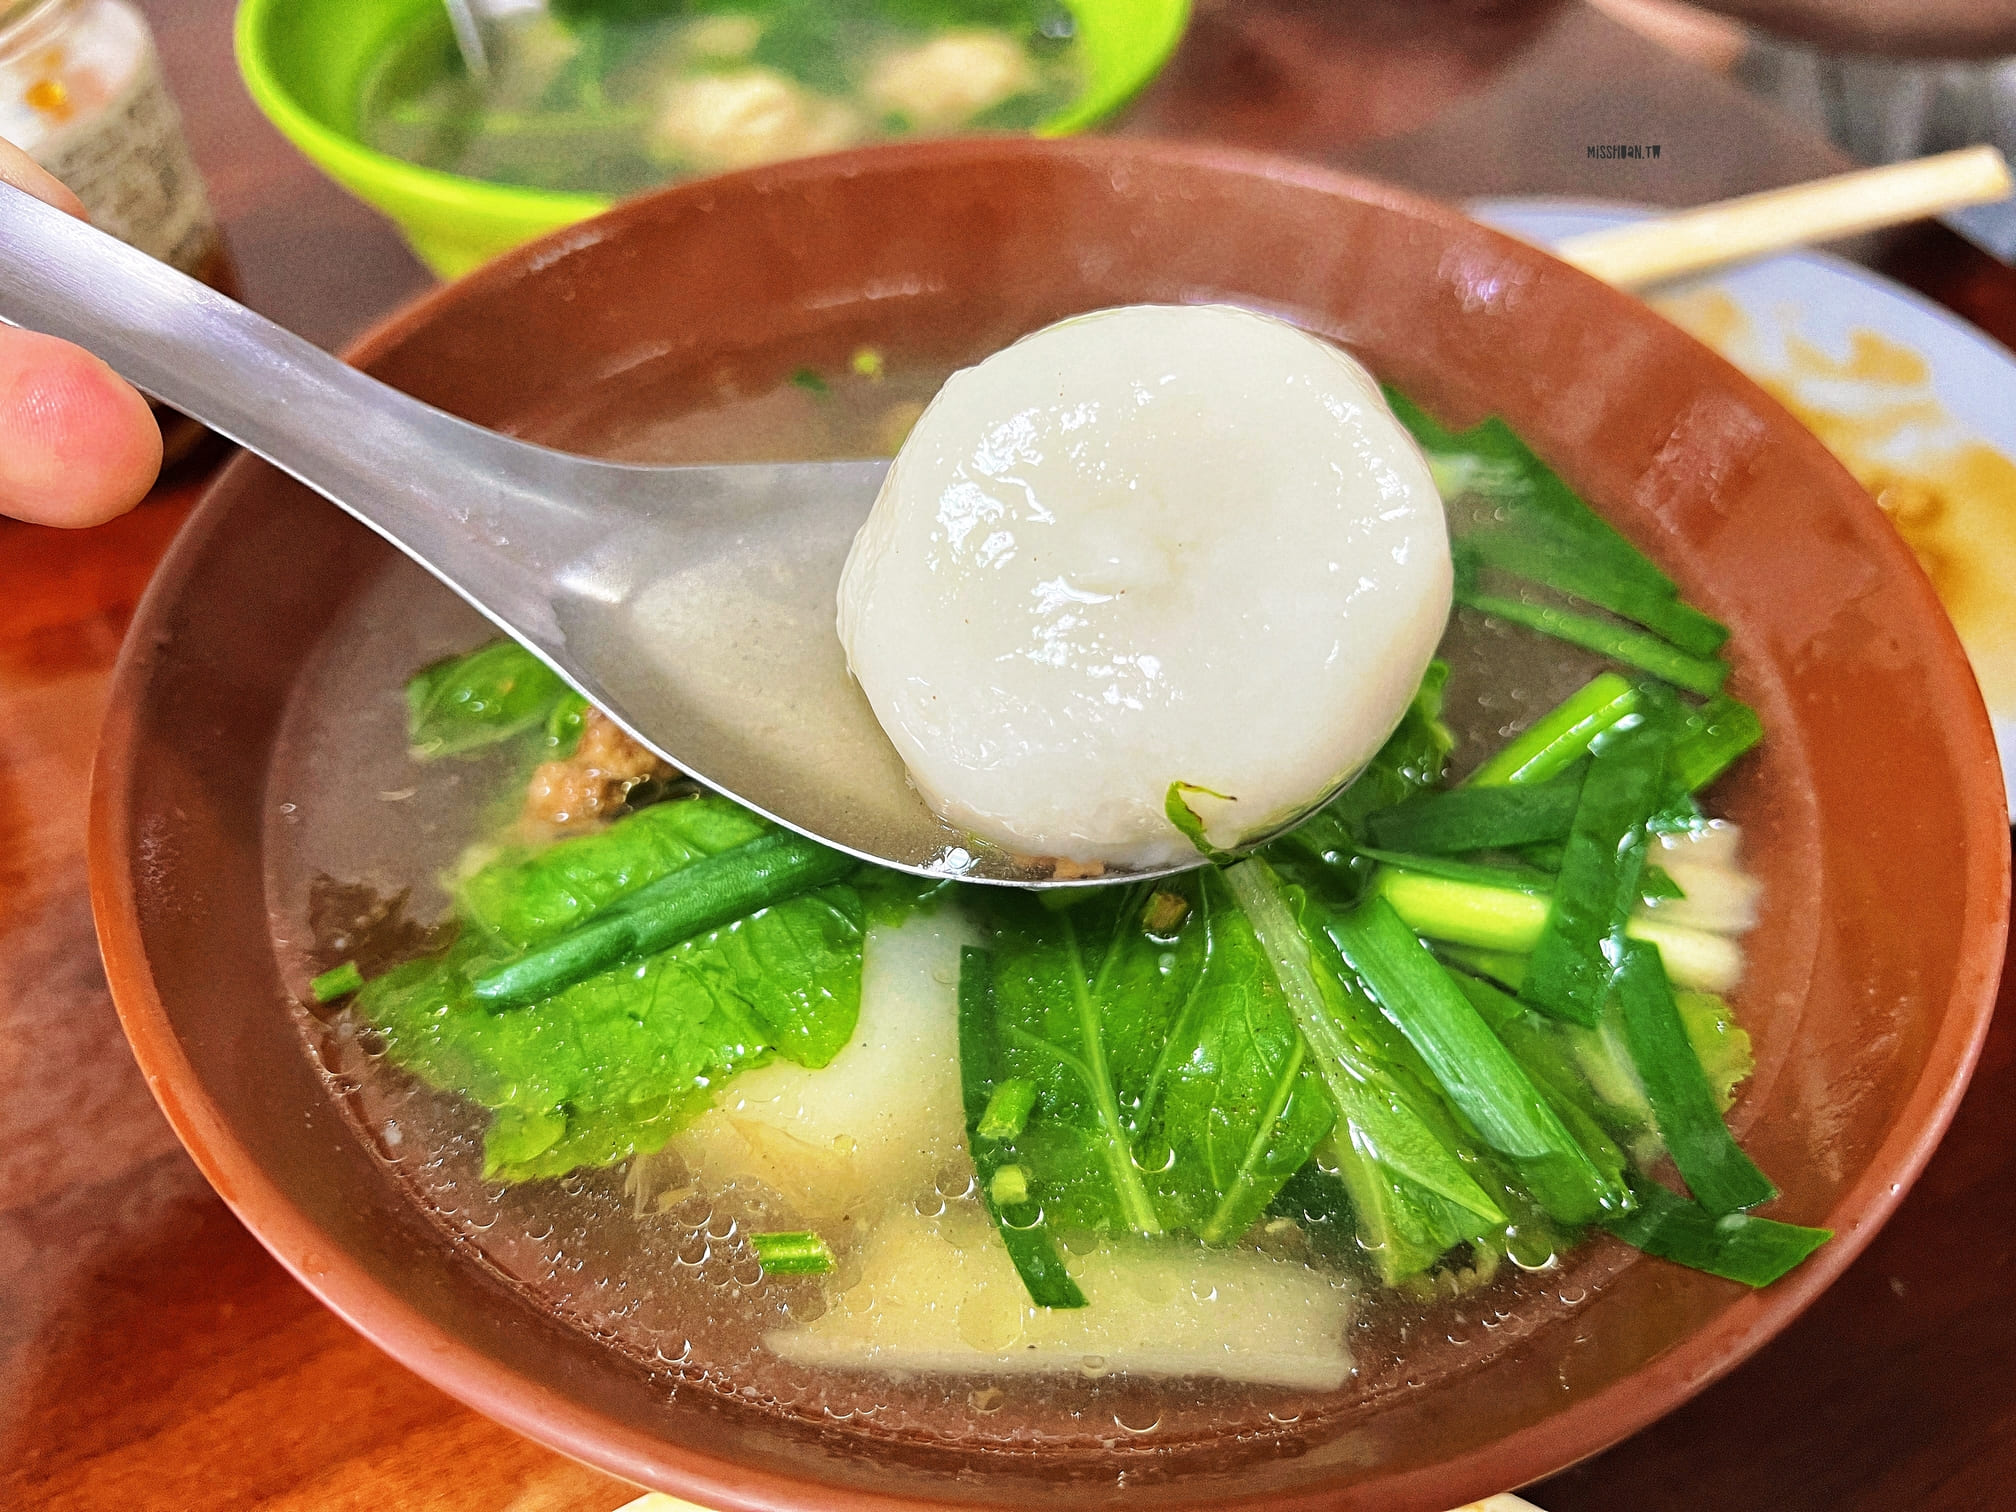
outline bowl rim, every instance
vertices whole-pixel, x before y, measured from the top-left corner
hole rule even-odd
[[[292,0],[239,0],[233,19],[233,49],[238,70],[255,104],[290,142],[348,183],[374,185],[373,192],[392,191],[464,213],[499,219],[550,220],[557,217],[586,218],[610,209],[620,198],[609,194],[512,185],[421,165],[366,145],[358,137],[334,128],[304,106],[284,82],[265,45],[272,17]],[[1086,94],[1038,124],[1030,134],[1038,139],[1076,134],[1101,123],[1128,105],[1160,75],[1188,30],[1193,0],[1152,0],[1160,5],[1162,28],[1134,59],[1133,66],[1087,90]],[[1074,6],[1088,0],[1066,0]]]
[[[178,598],[206,543],[228,522],[229,483],[262,463],[240,454],[213,481],[166,554],[138,607],[110,683],[108,712],[92,775],[88,844],[92,906],[115,1006],[151,1090],[204,1176],[250,1231],[318,1299],[387,1354],[466,1405],[557,1451],[621,1477],[735,1512],[857,1512],[942,1505],[918,1497],[811,1482],[679,1446],[621,1424],[491,1362],[381,1285],[290,1203],[231,1130],[179,1044],[145,956],[132,868],[131,776],[139,763],[134,712],[150,674],[147,626]],[[1959,957],[1948,1009],[1900,1112],[1859,1178],[1833,1201],[1834,1239],[1780,1283],[1747,1293],[1645,1366],[1541,1420],[1450,1459],[1396,1474],[1382,1485],[1400,1499],[1453,1486],[1477,1498],[1554,1473],[1637,1432],[1741,1364],[1789,1324],[1859,1256],[1923,1171],[1962,1099],[1995,1009],[2009,924],[2010,858],[2000,771],[1988,717],[1956,633],[1909,548],[1892,532],[1882,545],[1925,611],[1934,669],[1961,692],[1945,730],[1964,776],[1958,800],[1967,855]],[[843,181],[896,157],[956,163],[1006,156],[1049,155],[1230,171],[1367,202],[1447,228],[1490,235],[1532,257],[1549,255],[1411,191],[1303,161],[1212,145],[1133,138],[1054,141],[1007,137],[923,140],[777,164],[665,189],[524,245],[465,278],[424,293],[372,326],[342,354],[358,367],[378,359],[447,304],[613,235],[664,197],[749,185],[786,190],[799,180]],[[1315,1512],[1337,1494],[1314,1488],[1265,1498],[1266,1506]],[[1751,403],[1783,412],[1759,386],[1710,352]],[[1255,1505],[1235,1494],[1220,1505]]]

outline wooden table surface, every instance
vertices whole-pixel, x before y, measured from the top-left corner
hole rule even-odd
[[[633,1489],[561,1458],[461,1408],[356,1337],[285,1275],[207,1189],[157,1113],[120,1034],[97,961],[83,869],[84,800],[108,671],[151,568],[200,489],[201,475],[172,479],[125,521],[80,535],[0,524],[0,1506],[74,1509],[508,1509],[512,1512],[609,1512]],[[1815,175],[1839,160],[1724,84],[1578,5],[1498,6],[1473,0],[1206,0],[1186,48],[1125,129],[1235,141],[1361,167],[1439,194],[1554,193],[1686,204]],[[2005,979],[2002,1012],[1955,1128],[1897,1217],[1850,1272],[1787,1334],[1730,1377],[1655,1427],[1525,1494],[1552,1512],[1661,1508],[1968,1509],[2006,1504],[2016,1471],[2016,1147],[2007,1110],[2016,1105],[2016,985]],[[428,282],[384,223],[318,177],[252,111],[229,61],[229,0],[145,0],[252,304],[323,345],[338,345]],[[2016,346],[2016,275],[1933,228],[1919,228],[1885,252],[1886,267]],[[1586,145],[1660,142],[1658,160],[1590,160]]]

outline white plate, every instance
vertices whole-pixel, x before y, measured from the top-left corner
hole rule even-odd
[[[1988,702],[2012,804],[2016,804],[2016,459],[2016,355],[1947,310],[1878,274],[1829,254],[1801,251],[1662,286],[1647,300],[1805,415],[1851,470],[1871,486],[1930,572],[1966,645]],[[1489,200],[1468,207],[1482,221],[1538,244],[1643,218],[1651,212],[1613,205],[1557,200]]]

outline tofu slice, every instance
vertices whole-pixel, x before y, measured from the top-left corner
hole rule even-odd
[[[1353,1292],[1347,1280],[1251,1250],[1210,1250],[1181,1241],[1113,1240],[1066,1261],[1089,1304],[1080,1310],[1035,1307],[986,1215],[974,1204],[954,1203],[935,1219],[898,1207],[881,1218],[865,1241],[860,1278],[815,1322],[765,1335],[765,1347],[794,1364],[903,1373],[1042,1374],[1093,1371],[1156,1377],[1207,1377],[1319,1391],[1336,1390],[1353,1366],[1345,1340]]]

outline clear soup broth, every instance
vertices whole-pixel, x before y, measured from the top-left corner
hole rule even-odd
[[[765,1276],[747,1240],[752,1232],[802,1227],[790,1205],[757,1183],[711,1187],[674,1152],[511,1186],[483,1179],[483,1110],[425,1087],[390,1063],[375,1032],[350,1010],[301,1008],[302,1038],[355,1131],[430,1221],[534,1304],[597,1339],[673,1393],[713,1392],[804,1421],[984,1455],[1072,1446],[1121,1467],[1175,1444],[1235,1438],[1259,1451],[1318,1422],[1359,1415],[1500,1355],[1536,1331],[1562,1324],[1630,1255],[1602,1239],[1533,1267],[1445,1265],[1412,1290],[1382,1289],[1352,1257],[1320,1252],[1306,1233],[1262,1223],[1241,1242],[1350,1285],[1349,1375],[1336,1390],[1127,1375],[1093,1354],[1062,1374],[875,1370],[793,1364],[764,1346],[765,1333],[808,1325],[848,1300],[863,1265],[862,1244],[842,1245],[830,1276]],[[406,753],[402,684],[418,667],[491,638],[479,617],[400,558],[350,604],[295,692],[269,785],[268,890],[278,935],[297,985],[339,961],[357,959],[368,976],[427,949],[449,902],[442,880],[466,850],[512,818],[523,795],[524,766],[503,755],[415,764]],[[767,391],[720,391],[710,403],[634,424],[611,455],[642,462],[774,460],[890,454],[946,373],[863,358],[849,371],[799,374]],[[1457,739],[1451,766],[1459,774],[1582,684],[1602,665],[1594,657],[1459,610],[1440,650],[1452,669],[1445,718]],[[927,1221],[974,1221],[990,1243],[969,1165],[955,1155],[910,1189],[886,1194],[891,1210]],[[630,415],[648,414],[646,399],[632,395]]]

